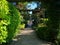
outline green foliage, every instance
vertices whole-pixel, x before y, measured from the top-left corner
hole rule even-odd
[[[9,3],[5,0],[0,0],[0,44],[5,43],[11,41],[14,36],[16,32],[16,30],[19,24],[20,21],[21,23],[20,19],[22,19],[18,17],[20,17],[20,13],[19,12],[13,5]]]
[[[56,7],[52,5],[52,7],[48,7],[50,8],[46,11],[48,11],[48,16],[49,20],[47,26],[48,26],[48,30],[51,31],[52,38],[56,40],[52,40],[54,41],[57,40],[57,37],[59,33],[60,30],[59,27],[60,22],[59,24],[60,19],[60,15],[58,11],[53,7]]]
[[[10,21],[10,25],[7,26],[8,30],[8,33],[7,42],[12,40],[15,34],[15,33],[20,21],[19,16],[20,18],[20,14],[18,10],[11,4],[9,4],[10,14],[10,19],[11,17]]]
[[[8,34],[7,30],[7,26],[9,23],[9,21],[5,20],[0,20],[0,43],[5,42],[6,42],[6,39],[8,35],[6,34]]]
[[[47,36],[50,36],[46,33],[48,32],[47,27],[40,27],[35,31],[37,32],[37,36],[41,39],[46,40],[48,40]]]
[[[39,38],[43,39],[48,41],[55,42],[55,40],[57,40],[57,39],[59,40],[60,38],[59,20],[60,20],[60,18],[59,19],[60,15],[57,15],[57,13],[56,13],[57,11],[55,11],[55,9],[53,9],[51,7],[47,10],[48,11],[48,21],[47,22],[45,21],[46,22],[45,24],[46,24],[46,26],[42,27],[42,25],[40,24],[40,27],[37,29],[37,34],[38,34]],[[57,37],[59,37],[57,38]],[[46,26],[47,26],[47,27]]]
[[[44,40],[53,42],[55,40],[57,33],[57,31],[50,30],[49,31],[47,27],[40,27],[36,30],[37,34],[37,35],[39,38]]]
[[[2,42],[6,42],[6,39],[8,35],[6,34],[8,34],[7,29],[7,25],[11,24],[10,23],[10,18],[8,14],[9,14],[9,10],[8,3],[6,0],[1,0],[0,3],[0,45]]]
[[[20,16],[21,25],[22,24],[23,24],[25,20],[24,20],[23,16]]]
[[[60,43],[60,29],[57,36],[57,39],[59,45]]]
[[[25,28],[25,24],[20,24],[19,28],[20,26],[20,29],[24,29]]]
[[[56,6],[55,1],[51,6],[51,3],[47,4],[50,6],[47,7],[48,19],[49,19],[47,23],[47,29],[44,31],[45,28],[43,26],[41,30],[41,26],[39,29],[38,27],[37,33],[38,31],[37,35],[38,34],[40,38],[53,42],[56,42],[57,39],[59,43],[60,41],[60,28],[59,30],[60,26],[60,11],[58,10],[58,6],[56,9]]]
[[[9,14],[9,10],[8,3],[6,0],[1,0],[0,3],[0,18],[4,18],[7,19],[8,18],[9,19],[7,15]]]

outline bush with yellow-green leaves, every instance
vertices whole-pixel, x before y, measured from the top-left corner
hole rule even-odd
[[[0,44],[8,42],[10,42],[13,38],[16,32],[16,30],[19,24],[20,21],[21,23],[20,19],[20,15],[19,11],[14,7],[16,6],[14,6],[6,1],[7,0],[0,0]]]

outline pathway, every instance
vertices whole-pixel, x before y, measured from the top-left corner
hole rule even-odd
[[[38,40],[36,36],[35,31],[29,28],[27,28],[25,29],[20,31],[18,35],[17,33],[17,37],[16,35],[15,39],[13,39],[13,41],[11,45],[51,45],[46,43],[48,42]]]

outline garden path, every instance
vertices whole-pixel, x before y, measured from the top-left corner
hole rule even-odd
[[[49,44],[45,41],[39,40],[36,36],[35,31],[30,28],[26,28],[23,30],[19,31],[19,32],[15,38],[14,40],[13,38],[13,42],[10,44],[13,45],[51,45]]]

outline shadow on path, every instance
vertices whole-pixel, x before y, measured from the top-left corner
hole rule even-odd
[[[51,44],[47,44],[47,42],[40,40],[38,40],[36,36],[35,31],[29,28],[27,28],[25,29],[20,31],[19,35],[18,33],[17,36],[16,35],[15,39],[13,39],[13,43],[12,41],[11,45],[49,45]]]

